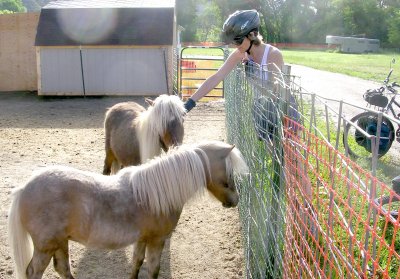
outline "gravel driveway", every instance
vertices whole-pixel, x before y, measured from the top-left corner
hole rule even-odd
[[[329,98],[345,101],[363,106],[365,102],[362,97],[363,93],[368,89],[380,87],[380,84],[378,83],[344,75],[345,74],[332,73],[298,65],[292,65],[292,74],[301,77],[301,85],[308,91]]]

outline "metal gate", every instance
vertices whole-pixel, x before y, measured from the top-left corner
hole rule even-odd
[[[228,48],[216,47],[206,47],[191,46],[187,47],[183,47],[180,51],[177,63],[178,69],[178,93],[181,98],[185,99],[191,96],[206,79],[217,71],[226,59],[229,53]],[[204,100],[224,98],[224,83],[223,81],[210,92],[202,99]]]

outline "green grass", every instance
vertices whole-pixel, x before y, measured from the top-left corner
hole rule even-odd
[[[331,51],[303,50],[296,50],[282,49],[285,63],[301,65],[310,67],[321,70],[338,73],[373,81],[382,82],[386,77],[389,71],[392,58],[395,58],[397,62],[392,66],[394,70],[390,81],[396,81],[400,82],[400,53],[389,52],[360,54],[349,54]],[[183,53],[186,55],[198,55],[221,56],[222,52],[220,48],[186,48]]]
[[[340,73],[372,81],[381,82],[385,79],[389,71],[392,58],[396,58],[396,64],[392,65],[394,70],[390,80],[400,82],[400,53],[356,54],[348,54],[335,52],[319,51],[295,50],[282,50],[285,62],[289,64],[294,64],[306,66],[317,69],[331,72]]]
[[[223,54],[222,50],[225,50],[225,48],[191,48],[190,47],[183,49],[183,53],[182,51],[183,56],[188,55],[199,55],[216,56],[222,56]]]

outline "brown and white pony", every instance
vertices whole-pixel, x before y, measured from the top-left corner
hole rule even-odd
[[[41,278],[51,259],[56,270],[62,278],[73,278],[69,264],[68,241],[72,240],[89,247],[108,249],[118,249],[134,243],[132,278],[137,278],[146,253],[148,274],[148,278],[157,278],[159,271],[161,254],[165,241],[176,226],[185,203],[191,198],[208,190],[226,207],[237,206],[239,198],[236,188],[234,174],[242,174],[247,172],[247,166],[236,146],[216,141],[211,141],[195,145],[184,145],[178,148],[172,148],[168,153],[153,159],[142,165],[127,167],[119,171],[116,175],[108,176],[67,167],[48,167],[34,174],[25,186],[14,191],[12,204],[9,211],[9,236],[17,278]]]
[[[117,170],[123,167],[134,165],[138,165],[161,154],[162,150],[166,151],[170,147],[182,144],[184,133],[183,123],[186,112],[182,101],[178,96],[165,94],[157,97],[154,101],[146,98],[146,101],[150,106],[146,109],[137,103],[133,102],[127,102],[119,103],[113,106],[106,112],[104,124],[105,130],[105,150],[106,156],[104,162],[103,174],[107,175],[112,173],[113,163]]]

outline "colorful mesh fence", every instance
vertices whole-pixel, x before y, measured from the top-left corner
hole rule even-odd
[[[390,213],[388,209],[383,208],[382,204],[375,201],[376,197],[385,194],[392,200],[400,198],[394,191],[333,148],[330,144],[306,130],[289,118],[285,118],[283,147],[285,160],[286,192],[287,209],[285,217],[286,225],[283,265],[283,278],[400,278],[400,245],[399,216],[395,219]],[[299,132],[294,132],[293,126],[297,127]]]
[[[281,90],[277,94],[276,85],[259,78],[258,71],[250,72],[244,67],[238,67],[225,81],[225,104],[228,141],[236,144],[243,154],[249,166],[251,175],[239,185],[240,196],[239,211],[241,217],[246,259],[246,278],[400,278],[400,255],[399,206],[397,202],[400,197],[391,187],[377,180],[370,172],[366,171],[344,155],[337,146],[332,146],[315,125],[320,119],[325,120],[324,116],[318,115],[309,99],[305,98],[295,87],[290,76],[279,76]]]

